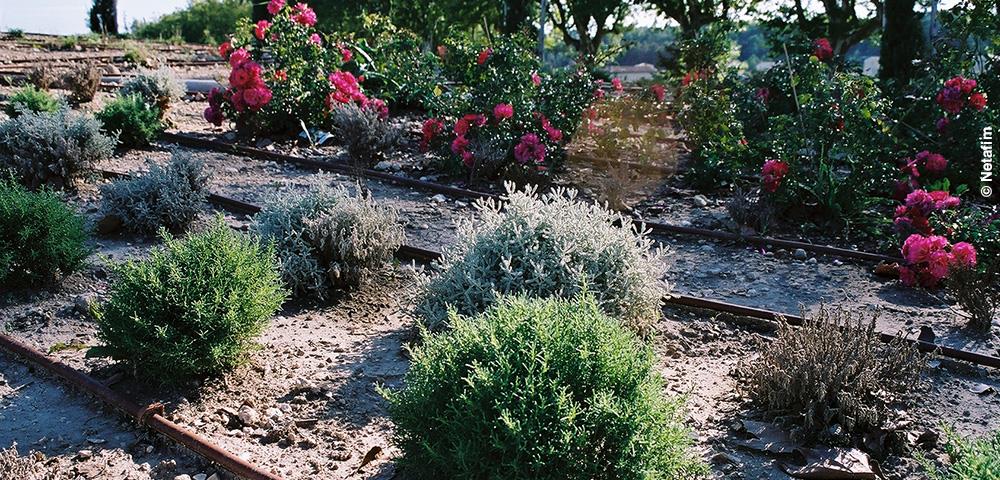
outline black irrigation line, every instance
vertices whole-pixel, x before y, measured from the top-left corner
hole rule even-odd
[[[664,304],[697,309],[701,309],[776,322],[782,319],[792,325],[801,325],[806,321],[800,316],[683,294],[671,293],[663,298]],[[1000,368],[1000,358],[993,356],[959,349],[917,339],[912,339],[879,332],[880,339],[885,343],[900,339],[924,352],[935,352],[945,357],[960,360],[987,367]],[[207,200],[211,203],[233,213],[252,215],[262,210],[258,205],[215,194],[210,194]],[[397,258],[415,260],[426,263],[441,259],[441,252],[403,244],[396,252]],[[102,175],[108,178],[128,176],[122,173],[106,171],[101,171]]]
[[[351,166],[344,162],[332,162],[312,159],[275,152],[177,133],[166,132],[161,135],[162,140],[190,147],[242,155],[247,157],[291,164],[367,178],[387,181],[398,185],[440,193],[456,197],[475,199],[497,199],[498,195],[409,178],[371,169],[363,169]],[[751,235],[741,235],[729,232],[655,222],[647,222],[640,219],[632,219],[636,224],[658,234],[671,235],[675,234],[698,236],[724,241],[743,242],[758,246],[767,246],[792,249],[801,249],[815,253],[859,260],[893,263],[902,262],[900,258],[886,255],[837,247],[776,238]]]

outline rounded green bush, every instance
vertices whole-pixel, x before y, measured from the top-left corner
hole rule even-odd
[[[116,279],[110,287],[110,299],[95,311],[102,346],[91,349],[87,356],[110,356],[169,384],[188,378],[220,373],[239,364],[284,300],[286,293],[281,283],[273,248],[229,228],[220,217],[208,230],[177,241],[163,231],[165,246],[152,251],[147,260],[125,262],[114,268]]]
[[[19,116],[25,111],[37,113],[42,112],[53,112],[59,109],[60,105],[56,98],[47,92],[30,85],[18,90],[8,98],[8,102],[4,110],[6,114],[12,118]]]
[[[592,296],[584,292],[578,300],[504,298],[480,317],[451,317],[452,330],[424,336],[424,343],[412,350],[413,361],[402,390],[384,391],[403,455],[400,460],[409,478],[506,479],[660,479],[689,478],[704,471],[703,465],[690,452],[691,439],[682,423],[681,402],[662,397],[662,381],[654,371],[653,352],[632,333],[602,313]]]
[[[159,108],[146,103],[140,94],[132,94],[116,98],[95,115],[102,125],[105,132],[119,132],[118,139],[120,145],[126,148],[139,147],[149,145],[164,129]]]
[[[0,180],[0,285],[15,287],[37,285],[51,280],[58,274],[67,275],[79,269],[90,254],[83,218],[75,213],[53,192],[46,190],[31,193],[12,180]]]

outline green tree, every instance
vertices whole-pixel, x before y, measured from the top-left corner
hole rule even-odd
[[[712,23],[728,20],[738,13],[747,11],[757,0],[648,0],[648,4],[661,14],[677,22],[681,30],[681,36],[686,39],[693,38],[701,28]]]
[[[787,0],[777,6],[776,10],[765,12],[768,16],[760,20],[769,28],[769,39],[773,49],[777,52],[782,52],[782,44],[797,44],[804,45],[817,38],[827,38],[837,55],[846,54],[850,48],[867,39],[880,28],[884,7],[883,0],[823,0],[819,2],[820,9],[808,8],[803,0]]]
[[[118,35],[117,14],[117,0],[94,0],[93,4],[89,12],[89,27],[92,32],[103,35]]]
[[[573,47],[587,62],[595,59],[602,43],[607,35],[622,33],[625,29],[625,21],[630,11],[632,4],[631,0],[551,0],[550,4],[553,11],[552,23],[561,34],[564,42]]]

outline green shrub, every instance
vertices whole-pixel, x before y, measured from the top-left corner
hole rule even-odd
[[[254,340],[266,327],[269,319],[280,307],[285,297],[273,249],[230,229],[220,216],[208,230],[177,241],[163,232],[164,247],[153,250],[148,259],[129,261],[115,266],[109,301],[94,310],[102,346],[92,348],[87,356],[110,356],[167,383],[175,382],[191,377],[218,374],[239,364],[254,345]]]
[[[157,70],[143,71],[123,84],[117,95],[124,97],[133,94],[139,95],[143,98],[144,102],[159,109],[160,116],[163,117],[172,104],[180,100],[185,92],[185,88],[170,68],[165,67]]]
[[[950,429],[946,429],[948,441],[945,445],[945,449],[951,460],[945,472],[939,472],[935,466],[925,458],[918,456],[918,459],[931,479],[936,480],[1000,480],[1000,431],[986,437],[977,439],[964,439]]]
[[[29,85],[20,89],[8,98],[8,102],[4,110],[7,115],[12,118],[19,116],[22,112],[27,111],[36,113],[43,112],[53,112],[59,109],[59,102],[49,93]]]
[[[102,201],[101,213],[106,217],[116,217],[127,230],[143,233],[153,233],[162,227],[174,231],[186,229],[198,214],[207,195],[208,174],[204,172],[204,162],[192,159],[190,155],[174,152],[170,161],[164,168],[152,162],[148,172],[139,176],[117,180],[101,187]]]
[[[322,298],[331,287],[347,287],[359,285],[371,272],[384,267],[404,240],[404,232],[394,208],[378,204],[368,195],[350,195],[344,188],[332,190],[320,189],[299,197],[280,197],[271,202],[256,216],[252,229],[266,241],[276,245],[284,280],[296,295],[312,294]]]
[[[423,343],[412,351],[412,363],[400,391],[384,391],[403,455],[400,461],[409,476],[416,478],[507,479],[616,479],[691,478],[704,470],[689,450],[691,441],[683,420],[680,401],[662,398],[662,381],[655,372],[654,354],[636,336],[605,315],[592,297],[585,293],[578,300],[503,298],[481,317],[451,317],[452,331],[423,337]]]
[[[125,148],[148,146],[165,129],[160,119],[160,110],[156,106],[145,103],[142,96],[135,94],[117,97],[106,105],[101,111],[97,112],[96,117],[103,125],[103,131],[110,133],[116,132],[118,136],[118,143]]]
[[[26,113],[0,124],[0,167],[7,167],[15,171],[22,181],[32,187],[46,185],[56,188],[70,187],[82,177],[92,172],[95,164],[110,157],[114,150],[115,138],[106,136],[100,132],[100,123],[92,117],[65,109],[54,112]]]
[[[417,309],[429,326],[438,327],[445,321],[449,306],[464,315],[477,315],[495,302],[498,294],[526,294],[533,297],[570,297],[578,293],[585,283],[589,284],[603,310],[636,330],[644,330],[660,317],[660,302],[667,289],[661,280],[665,267],[660,249],[650,251],[653,242],[628,219],[598,206],[575,200],[576,192],[557,189],[540,197],[531,188],[519,193],[510,184],[504,202],[477,202],[478,220],[459,223],[456,244],[446,249],[438,266],[442,272],[424,288]]]
[[[850,311],[822,309],[798,328],[782,323],[775,339],[769,342],[761,341],[755,350],[760,354],[739,366],[738,375],[744,380],[741,385],[754,406],[765,413],[793,419],[805,438],[836,442],[843,440],[832,433],[831,425],[839,425],[843,433],[865,433],[884,428],[892,416],[892,408],[908,401],[919,382],[926,359],[915,347],[899,339],[884,344],[875,328],[875,318],[867,319]]]
[[[82,217],[73,212],[55,193],[46,190],[29,192],[12,180],[0,180],[0,285],[11,286],[34,286],[50,281],[58,274],[67,275],[77,270],[82,266],[90,251],[86,244],[87,238]]]

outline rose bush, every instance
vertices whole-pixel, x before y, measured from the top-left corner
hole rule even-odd
[[[209,106],[204,113],[206,120],[218,126],[227,120],[233,121],[240,132],[248,134],[287,132],[306,128],[329,128],[330,112],[339,106],[350,103],[387,113],[383,102],[365,95],[358,78],[347,68],[352,60],[353,53],[345,44],[331,42],[315,30],[316,14],[305,2],[289,6],[282,0],[271,0],[266,9],[273,17],[253,23],[246,20],[240,22],[233,37],[219,46],[219,54],[228,61],[231,68],[228,87],[223,90],[213,90],[208,97]]]

